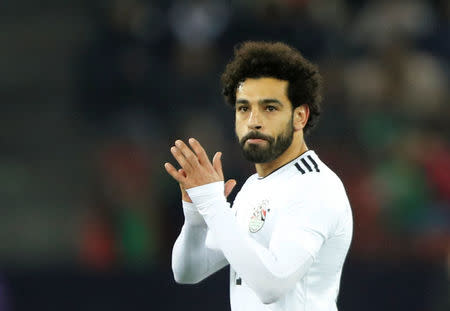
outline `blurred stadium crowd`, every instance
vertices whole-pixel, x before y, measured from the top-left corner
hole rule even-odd
[[[82,186],[72,193],[70,217],[58,218],[71,230],[63,236],[72,242],[64,243],[66,257],[45,258],[51,267],[68,266],[93,272],[132,271],[147,275],[150,279],[171,281],[169,272],[171,248],[183,222],[178,187],[164,172],[162,164],[171,158],[168,149],[176,138],[197,137],[211,155],[216,151],[223,151],[225,177],[237,179],[239,187],[253,171],[252,166],[243,159],[234,135],[233,110],[226,106],[221,96],[220,75],[236,44],[245,40],[283,41],[299,49],[305,57],[318,64],[325,81],[323,113],[318,126],[306,141],[342,179],[349,195],[355,218],[354,237],[348,261],[344,269],[340,304],[343,310],[448,310],[450,306],[450,148],[449,144],[450,100],[449,84],[450,62],[450,5],[449,1],[401,0],[180,0],[167,1],[115,0],[82,2],[89,25],[89,36],[78,38],[80,44],[69,60],[72,90],[68,104],[68,119],[75,129],[78,140],[72,147],[79,156],[72,168]],[[9,310],[7,303],[26,309],[27,303],[17,302],[28,278],[17,272],[33,265],[33,258],[23,264],[14,264],[22,254],[11,247],[1,252],[8,258],[4,278],[0,278],[0,310]],[[213,282],[213,295],[226,298],[226,282]],[[59,183],[70,183],[72,176],[66,175]],[[33,220],[46,222],[45,215]],[[9,222],[6,211],[2,214],[5,222]],[[36,247],[26,255],[40,252]],[[165,294],[171,295],[172,287]]]

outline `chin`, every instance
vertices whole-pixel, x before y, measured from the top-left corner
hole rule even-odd
[[[246,147],[244,149],[245,152],[252,153],[264,152],[270,147],[264,146],[266,147],[256,144],[250,144],[246,143]]]
[[[271,162],[273,160],[271,155],[266,154],[267,149],[265,148],[261,148],[258,146],[253,146],[250,148],[246,148],[243,150],[244,156],[247,160],[253,163],[258,164]]]

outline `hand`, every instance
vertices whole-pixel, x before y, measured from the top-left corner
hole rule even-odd
[[[180,182],[179,185],[181,192],[182,196],[182,200],[186,202],[192,203],[192,201],[189,196],[185,189],[184,188],[181,184]],[[184,176],[186,177],[186,173],[182,170],[184,169],[179,169],[178,172]]]
[[[209,160],[204,149],[197,140],[190,138],[189,143],[195,152],[195,153],[185,144],[181,140],[177,140],[174,147],[170,149],[177,162],[183,167],[177,171],[174,166],[169,163],[165,163],[165,169],[173,178],[179,182],[180,187],[182,194],[182,199],[187,202],[192,202],[185,190],[194,187],[217,181],[225,180],[224,179],[221,161],[221,153],[217,152],[214,157],[212,165]],[[224,193],[226,197],[230,194],[236,184],[235,179],[230,179],[225,184]]]
[[[230,179],[225,183],[224,188],[224,194],[226,198],[227,198],[232,191],[236,185],[236,180],[232,179]],[[183,187],[181,184],[179,184],[182,196],[182,200],[189,203],[192,203],[192,201],[189,196],[187,192]],[[185,172],[181,169],[178,170],[178,171],[183,174]]]

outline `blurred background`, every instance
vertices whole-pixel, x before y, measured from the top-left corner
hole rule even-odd
[[[381,310],[435,311],[450,310],[450,107],[449,103],[450,1],[441,0],[133,0],[0,1],[0,311],[45,310],[229,310],[228,269],[220,272],[198,286],[175,285],[170,268],[171,248],[183,223],[178,186],[164,173],[163,162],[172,159],[168,149],[176,138],[197,137],[211,154],[222,150],[226,177],[238,179],[238,189],[255,169],[242,158],[233,130],[234,114],[221,98],[220,75],[232,55],[234,46],[245,39],[283,41],[299,49],[309,59],[318,64],[326,82],[322,118],[306,143],[342,178],[348,192],[355,218],[354,237],[343,275],[339,300],[340,311]]]

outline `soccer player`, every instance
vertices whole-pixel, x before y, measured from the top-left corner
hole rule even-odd
[[[178,139],[170,150],[181,168],[177,170],[171,163],[165,163],[166,171],[180,184],[185,222],[173,248],[172,265],[175,281],[184,284],[195,284],[229,264],[230,268],[230,298],[232,311],[328,311],[337,310],[336,303],[343,264],[352,238],[352,213],[344,187],[340,180],[305,143],[304,135],[308,133],[316,122],[319,115],[321,79],[317,69],[296,50],[282,43],[246,42],[236,49],[234,58],[227,66],[222,78],[225,100],[235,108],[235,130],[245,158],[255,164],[256,173],[249,177],[236,197],[231,208],[225,199],[237,182],[230,180],[224,183],[220,152],[216,153],[211,163],[199,142],[192,138],[186,143]]]

